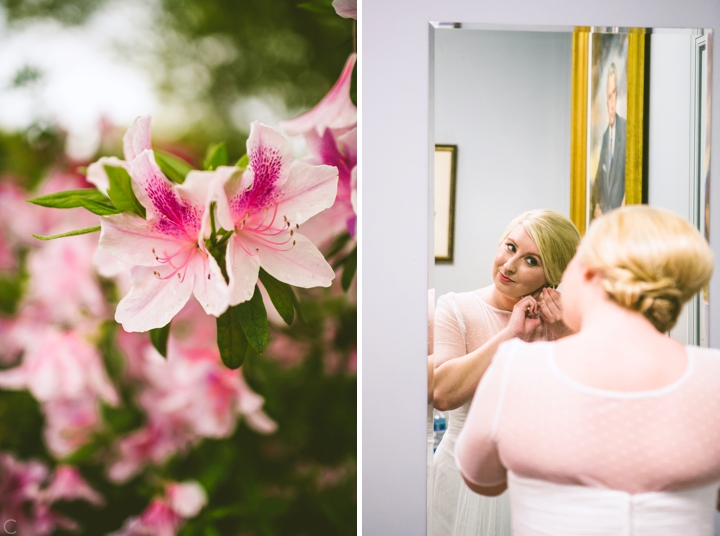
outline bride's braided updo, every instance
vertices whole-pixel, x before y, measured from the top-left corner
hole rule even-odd
[[[662,333],[669,331],[675,324],[684,304],[708,283],[713,269],[713,256],[707,241],[689,222],[671,212],[643,205],[633,205],[614,210],[593,222],[579,248],[578,255],[585,266],[597,269],[604,275],[603,286],[608,296],[619,305],[642,314]]]

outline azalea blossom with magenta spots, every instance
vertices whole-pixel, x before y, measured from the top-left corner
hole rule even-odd
[[[261,267],[276,279],[298,287],[330,286],[335,274],[315,245],[299,232],[300,225],[319,212],[332,206],[336,197],[338,184],[338,169],[332,166],[297,163],[291,165],[292,156],[288,142],[279,131],[257,122],[252,123],[250,136],[247,142],[248,168],[242,173],[238,168],[220,167],[217,171],[216,193],[218,222],[223,228],[234,232],[228,243],[226,258],[231,306],[246,301],[252,297]]]
[[[166,326],[193,294],[207,313],[219,317],[228,307],[227,286],[218,264],[205,248],[202,233],[202,223],[213,176],[211,172],[191,171],[182,185],[172,184],[164,175],[156,163],[152,149],[134,146],[135,154],[129,165],[133,191],[146,212],[146,219],[130,213],[101,217],[100,246],[121,260],[131,265],[131,291],[118,303],[115,318],[126,331],[143,331]],[[140,137],[149,145],[149,135]]]

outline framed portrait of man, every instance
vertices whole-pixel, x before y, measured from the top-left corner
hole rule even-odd
[[[646,92],[646,62],[648,51],[648,35],[644,28],[596,28],[580,27],[574,32],[573,43],[571,154],[571,215],[582,234],[591,221],[620,206],[646,202],[647,193],[646,180],[647,174],[644,147]]]

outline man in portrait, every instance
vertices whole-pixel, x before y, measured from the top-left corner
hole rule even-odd
[[[608,126],[603,136],[600,157],[591,194],[591,205],[593,209],[593,218],[596,218],[609,211],[625,204],[625,176],[626,120],[618,115],[616,110],[617,98],[617,69],[613,62],[608,69],[607,84],[607,96]]]

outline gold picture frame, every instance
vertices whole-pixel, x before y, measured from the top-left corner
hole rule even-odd
[[[592,220],[608,210],[624,204],[639,204],[647,202],[647,144],[645,138],[647,130],[647,61],[649,57],[649,34],[645,28],[610,28],[576,27],[573,34],[572,51],[571,126],[571,153],[570,216],[582,235]]]
[[[434,162],[434,237],[435,263],[453,264],[454,259],[455,196],[456,182],[457,145],[436,144]]]

